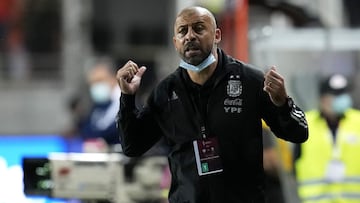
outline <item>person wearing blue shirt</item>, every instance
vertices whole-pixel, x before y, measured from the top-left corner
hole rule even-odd
[[[111,60],[102,58],[95,62],[94,64],[88,72],[87,75],[87,80],[89,87],[89,91],[92,102],[92,106],[90,111],[86,118],[81,122],[79,131],[80,135],[84,140],[91,139],[102,138],[109,145],[114,145],[120,143],[118,131],[116,128],[115,118],[119,109],[119,102],[120,90],[113,72]]]

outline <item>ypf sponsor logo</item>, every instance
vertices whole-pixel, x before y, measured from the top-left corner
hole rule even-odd
[[[234,99],[230,98],[226,98],[224,101],[224,109],[225,113],[240,113],[242,112],[242,108],[243,100],[239,98]]]
[[[224,106],[224,109],[225,113],[241,113],[242,112],[242,108],[240,107],[228,107]]]

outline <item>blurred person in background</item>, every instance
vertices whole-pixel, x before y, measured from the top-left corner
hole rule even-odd
[[[351,203],[360,202],[360,164],[359,160],[360,150],[360,111],[352,108],[352,99],[349,93],[350,89],[349,80],[344,76],[339,74],[335,74],[325,78],[320,82],[319,89],[320,96],[318,109],[307,112],[306,115],[309,127],[309,141],[296,146],[294,152],[296,176],[298,183],[298,190],[299,196],[304,203]]]
[[[15,80],[19,82],[26,80],[29,76],[29,59],[28,52],[25,45],[24,23],[23,22],[25,18],[24,14],[25,6],[23,1],[17,0],[2,0],[0,3],[0,56],[4,63],[3,65],[5,73],[7,79],[11,79]],[[1,66],[0,69],[1,72]]]
[[[280,161],[281,161],[276,148],[276,144],[272,133],[268,126],[263,122],[263,163],[265,175],[265,195],[266,203],[284,203],[284,197],[282,188],[281,177],[280,172],[281,174],[281,165]]]
[[[121,93],[114,74],[114,64],[111,59],[105,57],[101,57],[94,62],[89,68],[87,72],[87,82],[89,90],[89,94],[91,99],[91,105],[89,113],[78,121],[78,133],[85,143],[84,147],[96,145],[98,147],[110,147],[118,146],[119,142],[119,132],[117,131],[115,119],[119,108],[119,98]],[[101,145],[105,143],[105,146]]]
[[[121,143],[125,154],[133,157],[140,156],[156,143],[163,136],[170,148],[168,156],[171,174],[171,186],[168,199],[170,203],[178,203],[182,202],[193,203],[222,203],[226,202],[249,203],[264,203],[264,179],[262,133],[261,117],[264,119],[276,136],[293,142],[300,143],[306,141],[308,134],[306,120],[303,113],[287,95],[283,77],[273,68],[264,74],[252,66],[241,62],[224,53],[218,46],[221,40],[221,32],[212,13],[203,7],[187,7],[176,16],[173,41],[176,51],[180,54],[181,61],[178,68],[158,85],[149,97],[146,107],[138,110],[135,104],[135,96],[140,86],[141,79],[146,70],[145,66],[141,66],[130,60],[117,71],[117,78],[122,94],[118,123],[122,128]]]

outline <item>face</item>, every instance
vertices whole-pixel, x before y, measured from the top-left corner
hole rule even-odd
[[[110,72],[107,68],[100,64],[90,71],[88,75],[88,80],[90,95],[92,99],[95,103],[99,103],[99,104],[107,102],[111,99],[111,92],[116,83]]]
[[[331,106],[333,99],[333,95],[329,94],[325,94],[320,97],[320,108],[325,115],[332,115],[334,114],[331,107],[332,105]]]
[[[352,104],[352,100],[350,95],[346,93],[338,95],[326,94],[321,97],[321,107],[320,107],[325,114],[328,115],[340,115],[344,113],[348,108],[351,108]]]
[[[98,83],[107,83],[110,85],[112,85],[113,81],[113,79],[110,72],[109,72],[107,68],[100,64],[91,70],[90,71],[88,75],[88,81],[89,85],[95,84]]]
[[[174,27],[174,35],[173,39],[174,45],[181,58],[186,62],[193,65],[198,65],[205,59],[221,40],[221,34],[220,30],[216,27],[215,20],[211,13],[205,9],[197,8],[191,8],[193,9],[184,10],[176,19]]]

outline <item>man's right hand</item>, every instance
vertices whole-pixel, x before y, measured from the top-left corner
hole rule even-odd
[[[130,60],[127,63],[117,71],[117,73],[116,77],[122,93],[134,95],[139,88],[142,76],[146,70],[146,69],[145,65],[139,68],[137,64]]]

